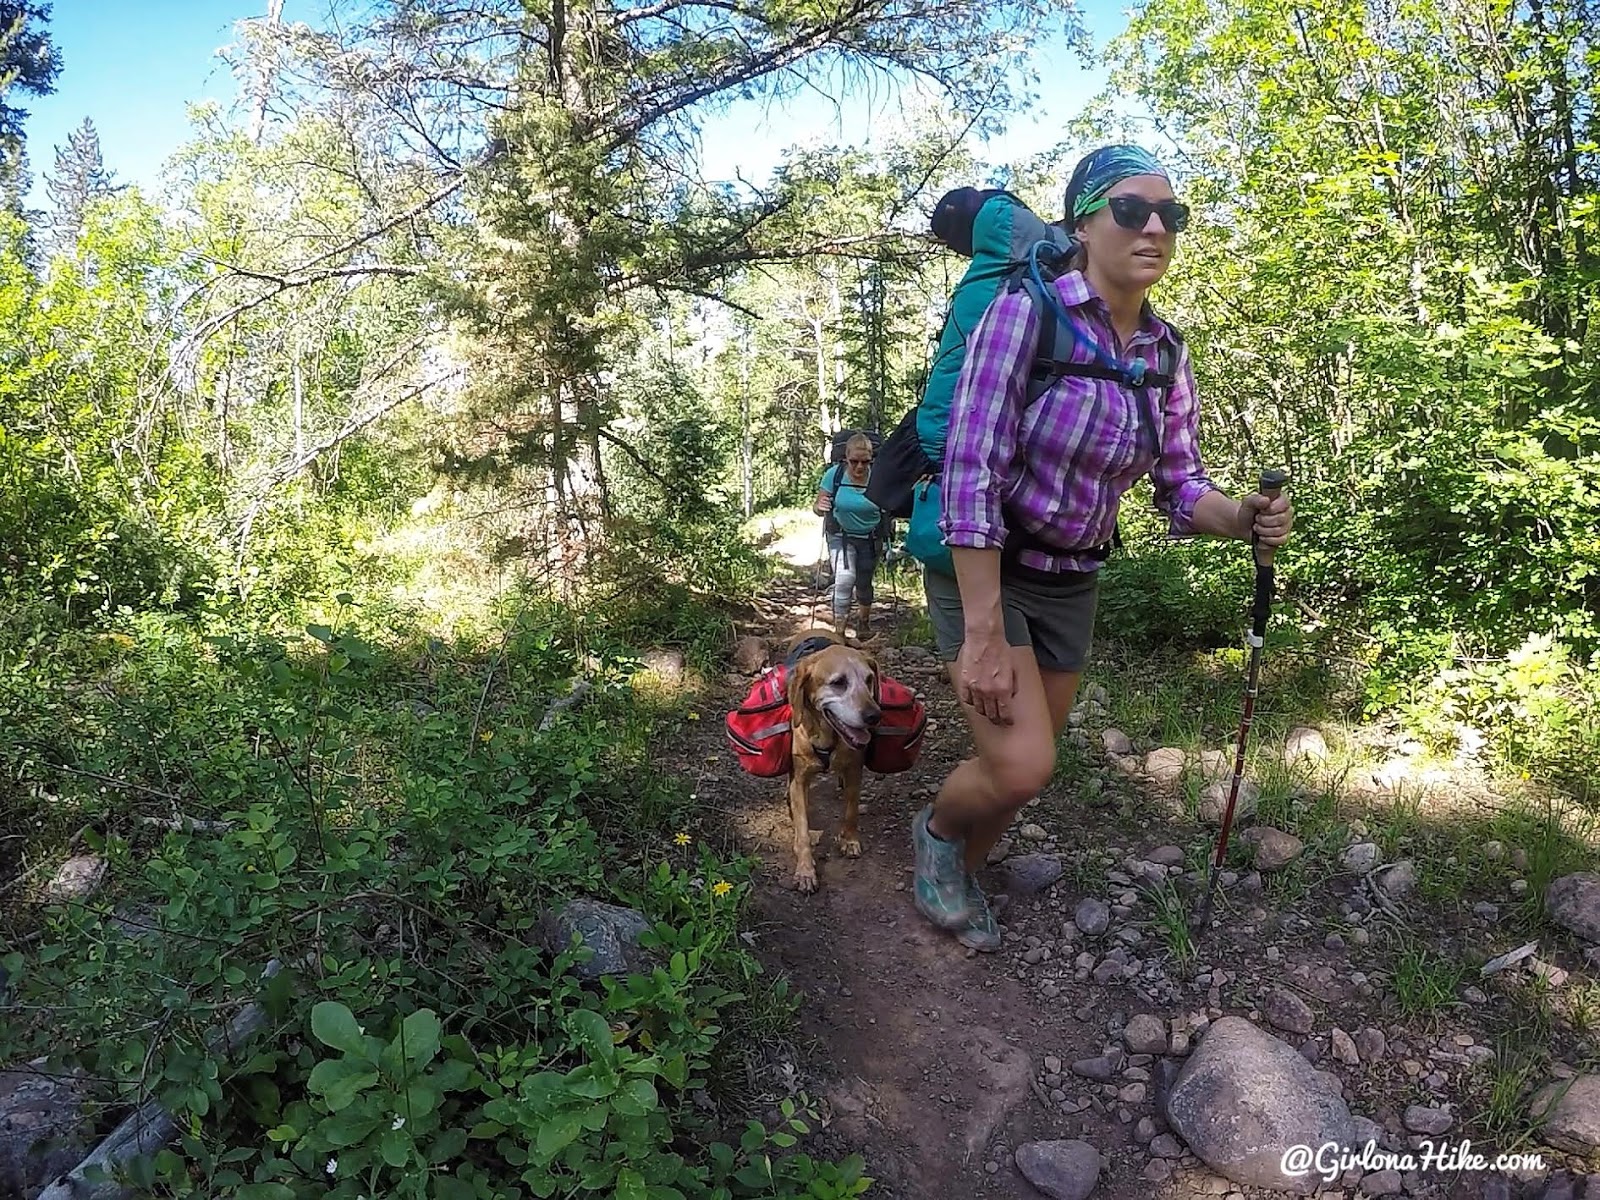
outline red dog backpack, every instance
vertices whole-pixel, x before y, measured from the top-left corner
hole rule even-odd
[[[792,713],[786,694],[787,669],[783,664],[766,670],[753,684],[744,701],[725,718],[728,742],[742,770],[754,776],[768,778],[786,776],[792,767]],[[864,766],[875,773],[892,774],[909,770],[919,757],[926,725],[925,708],[910,689],[885,675],[879,681],[880,722],[864,756]]]
[[[786,694],[787,668],[780,665],[765,671],[756,679],[743,703],[727,714],[726,723],[728,742],[742,769],[751,775],[767,778],[786,775],[790,772],[792,761],[791,709]]]
[[[867,769],[879,774],[893,774],[909,770],[918,759],[926,726],[925,708],[908,687],[889,677],[882,676],[879,683],[880,722],[868,747],[864,760]]]

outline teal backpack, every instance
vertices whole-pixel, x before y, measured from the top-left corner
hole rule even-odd
[[[967,338],[1002,291],[1025,290],[1036,308],[1053,316],[1043,321],[1024,403],[1032,405],[1066,374],[1115,380],[1138,389],[1140,424],[1159,454],[1160,424],[1145,402],[1146,388],[1171,389],[1175,376],[1171,349],[1164,341],[1156,371],[1140,359],[1124,367],[1091,343],[1092,363],[1070,361],[1077,335],[1052,286],[1078,248],[1074,238],[1058,226],[1047,225],[1009,191],[964,189],[946,194],[934,211],[933,230],[947,246],[973,260],[954,291],[921,401],[909,411],[879,451],[866,494],[885,512],[908,520],[905,550],[932,569],[953,576],[953,562],[939,526],[941,511],[940,479],[953,399],[964,362]],[[1056,546],[1017,526],[1008,526],[1007,556],[1028,548],[1106,559],[1114,542],[1077,551]],[[1055,348],[1065,335],[1065,351],[1058,357]]]

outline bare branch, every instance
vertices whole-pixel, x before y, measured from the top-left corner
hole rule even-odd
[[[738,16],[749,17],[759,16],[749,6],[727,0],[657,0],[657,2],[621,12],[611,19],[611,25],[618,27],[663,16],[667,13],[680,8],[704,9],[728,12]]]
[[[671,493],[672,485],[650,466],[642,456],[624,440],[608,429],[601,427],[596,431],[600,437],[623,451],[637,466],[666,492]]]
[[[419,277],[426,274],[426,268],[418,265],[381,263],[324,268],[319,265],[349,254],[446,200],[463,186],[468,176],[461,172],[412,206],[351,239],[282,274],[269,273],[231,264],[226,264],[226,273],[211,281],[208,287],[232,278],[249,278],[272,284],[270,290],[235,305],[203,322],[185,338],[175,357],[191,359],[209,339],[241,316],[291,290],[332,279],[376,275]]]
[[[612,128],[610,137],[603,145],[603,153],[610,154],[628,143],[644,129],[666,117],[689,108],[707,98],[771,74],[793,64],[822,49],[835,39],[841,29],[849,26],[864,10],[865,4],[855,4],[842,9],[828,24],[805,31],[784,43],[741,63],[729,64],[729,69],[701,78],[699,82],[646,107],[630,119],[618,120]]]
[[[270,473],[257,496],[251,503],[241,524],[239,536],[241,557],[250,529],[271,491],[296,477],[324,455],[394,410],[441,384],[464,374],[463,368],[430,380],[387,400],[361,415],[350,418],[338,431],[286,462]]]

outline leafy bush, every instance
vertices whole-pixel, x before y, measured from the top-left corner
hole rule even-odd
[[[1104,565],[1097,619],[1100,628],[1109,636],[1133,649],[1156,652],[1237,644],[1248,619],[1252,594],[1253,570],[1249,548],[1242,543],[1201,539],[1174,541],[1167,538],[1164,517],[1138,505],[1131,495],[1124,503],[1121,525],[1126,545]]]
[[[104,896],[44,908],[39,938],[4,960],[19,1018],[0,1031],[6,1061],[38,1055],[102,1081],[101,1100],[121,1107],[155,1095],[178,1120],[179,1145],[131,1168],[137,1185],[173,1197],[417,1196],[846,1197],[868,1189],[858,1161],[834,1165],[794,1152],[805,1109],[788,1106],[782,1127],[724,1131],[695,1096],[713,1089],[745,1044],[731,1035],[749,1009],[780,1013],[785,1006],[736,935],[749,864],[716,856],[691,834],[697,816],[683,786],[650,768],[655,732],[678,719],[671,708],[648,709],[627,685],[630,659],[617,647],[571,637],[582,621],[558,608],[513,626],[498,657],[482,645],[419,641],[370,625],[348,604],[295,640],[216,622],[206,636],[176,617],[126,619],[126,631],[56,637],[44,654],[14,626],[0,640],[0,761],[21,787],[4,797],[13,822],[43,822],[40,839],[65,846],[73,828],[111,864]],[[637,907],[650,923],[644,971],[585,984],[571,969],[590,953],[576,946],[554,956],[539,947],[546,912],[578,894]],[[210,1028],[252,997],[265,1006],[268,1028],[240,1054],[211,1046]],[[588,705],[539,726],[586,654],[594,685]]]
[[[1511,768],[1560,786],[1582,801],[1591,802],[1597,797],[1593,770],[1600,757],[1600,659],[1580,664],[1569,649],[1548,636],[1530,636],[1521,647],[1502,659],[1471,662],[1436,673],[1406,711],[1411,723],[1442,745],[1456,745],[1463,725],[1478,728],[1497,757]]]

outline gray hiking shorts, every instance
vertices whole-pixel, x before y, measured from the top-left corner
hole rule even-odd
[[[1098,594],[1099,571],[1052,574],[1007,565],[1002,578],[1002,607],[1007,644],[1016,647],[1032,647],[1041,671],[1082,672],[1091,653]],[[955,661],[965,637],[964,612],[956,579],[925,567],[924,584],[928,610],[941,660],[947,663]]]

